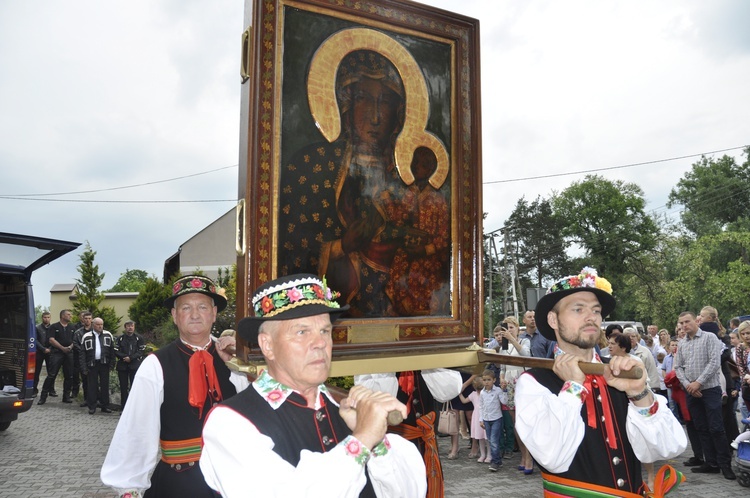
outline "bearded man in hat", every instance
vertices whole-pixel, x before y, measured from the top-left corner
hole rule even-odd
[[[212,406],[234,395],[248,385],[246,376],[230,371],[224,363],[232,358],[228,351],[235,349],[234,337],[224,337],[217,341],[210,333],[217,314],[227,306],[226,298],[218,292],[213,280],[199,275],[181,277],[173,284],[172,295],[163,304],[169,308],[180,337],[144,359],[136,374],[126,405],[116,429],[101,471],[101,480],[125,497],[215,497],[213,491],[206,485],[198,463],[201,450],[201,429]]]
[[[580,274],[566,277],[555,283],[537,304],[535,316],[539,331],[548,339],[557,341],[553,370],[534,368],[519,377],[516,388],[516,431],[542,469],[545,496],[580,496],[589,489],[624,497],[641,496],[647,489],[641,475],[641,462],[648,463],[677,456],[686,448],[686,437],[663,396],[653,394],[646,383],[645,368],[639,379],[617,378],[620,373],[642,365],[638,359],[630,357],[613,357],[602,375],[585,375],[579,366],[579,361],[601,363],[594,349],[599,338],[601,320],[612,312],[616,304],[610,283],[591,268],[584,268]]]
[[[406,406],[391,395],[355,386],[338,406],[324,384],[329,375],[332,349],[332,323],[349,305],[341,307],[335,300],[338,295],[329,289],[324,281],[312,274],[299,274],[282,277],[263,285],[253,294],[252,303],[255,316],[242,319],[238,325],[238,333],[251,344],[258,344],[268,366],[249,388],[213,409],[206,422],[203,433],[204,446],[200,462],[207,483],[224,497],[247,496],[280,497],[301,496],[340,497],[367,496],[390,497],[397,496],[420,497],[426,493],[425,467],[417,447],[399,436],[386,433],[388,412],[397,411],[406,418]]]

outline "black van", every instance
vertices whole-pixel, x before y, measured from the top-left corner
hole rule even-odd
[[[77,248],[81,244],[78,243],[0,232],[0,431],[5,431],[21,412],[27,411],[31,407],[33,400],[33,383],[36,361],[36,336],[35,309],[31,281],[31,273],[37,269]]]

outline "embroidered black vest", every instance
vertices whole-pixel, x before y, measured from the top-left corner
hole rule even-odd
[[[194,351],[178,340],[154,352],[162,367],[164,378],[164,399],[160,410],[161,428],[160,439],[171,441],[196,438],[201,436],[205,418],[213,404],[208,397],[202,414],[188,402],[188,387],[189,361]],[[214,358],[214,366],[221,389],[223,400],[236,395],[236,389],[229,379],[230,371],[218,354],[213,343],[208,350]]]
[[[321,407],[318,411],[308,407],[305,399],[298,393],[292,393],[280,407],[274,410],[268,403],[251,385],[238,395],[221,404],[231,408],[246,418],[263,434],[274,440],[274,451],[293,466],[299,464],[301,450],[305,449],[310,451],[322,453],[332,450],[341,441],[352,433],[339,414],[339,408],[328,400],[325,395],[321,395]],[[375,493],[366,470],[367,483],[360,494],[360,497],[376,497]]]
[[[586,426],[583,440],[567,472],[556,474],[562,477],[640,494],[643,490],[643,482],[640,462],[636,457],[627,436],[626,427],[626,419],[629,402],[625,393],[611,387],[607,386],[612,408],[615,414],[613,422],[617,446],[616,450],[608,447],[605,427],[602,421],[602,405],[598,400],[601,386],[592,386],[593,392],[589,393],[595,401],[597,428]],[[552,370],[534,368],[528,372],[542,385],[547,388],[555,395],[559,393],[564,383]],[[581,414],[584,424],[587,424],[587,415],[586,404],[582,404]],[[543,472],[552,473],[543,468]]]

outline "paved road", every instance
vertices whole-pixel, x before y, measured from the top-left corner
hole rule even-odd
[[[44,406],[34,406],[6,431],[0,433],[0,498],[36,498],[59,497],[82,498],[110,498],[116,496],[98,480],[100,469],[120,413],[89,415],[87,409],[78,407],[78,403],[62,404],[59,398],[50,398]],[[467,441],[461,441],[460,459],[452,460],[443,459],[446,485],[446,497],[459,498],[503,497],[508,498],[541,496],[541,479],[537,471],[532,476],[524,476],[515,469],[518,463],[518,456],[511,457],[498,473],[489,472],[486,464],[479,464],[473,459],[468,459]],[[686,471],[688,481],[668,496],[683,497],[750,497],[750,488],[742,488],[734,481],[727,481],[720,475],[699,475],[691,473],[680,464],[690,454],[689,450],[686,455],[670,462],[679,470]],[[449,438],[438,438],[442,456],[448,453]]]
[[[115,493],[100,482],[99,473],[115,427],[119,418],[119,412],[105,414],[98,412],[90,416],[87,408],[80,408],[79,403],[63,404],[60,397],[50,399],[42,406],[33,405],[28,412],[20,414],[18,420],[12,423],[9,429],[0,434],[0,498],[47,498],[51,497],[100,498],[116,497]]]
[[[541,475],[536,470],[533,475],[526,476],[516,470],[520,460],[518,454],[513,454],[512,458],[504,460],[504,466],[496,473],[489,472],[487,464],[478,464],[475,459],[468,459],[468,441],[461,441],[460,458],[455,460],[448,460],[444,457],[449,453],[449,437],[439,438],[439,444],[445,479],[445,496],[453,498],[480,498],[484,497],[527,498],[542,496]],[[687,480],[667,497],[710,498],[718,496],[725,498],[747,498],[750,494],[750,488],[742,487],[735,481],[727,481],[721,474],[715,475],[693,474],[681,463],[693,454],[689,448],[682,456],[668,462],[658,462],[656,468],[668,463],[686,475]]]

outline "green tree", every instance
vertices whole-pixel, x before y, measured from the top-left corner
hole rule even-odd
[[[618,181],[609,181],[598,175],[587,175],[583,181],[574,183],[561,193],[553,197],[552,204],[557,218],[562,225],[561,232],[569,246],[575,244],[583,250],[584,254],[577,263],[585,263],[596,268],[605,277],[615,281],[630,273],[629,268],[656,246],[659,232],[656,221],[644,212],[645,202],[642,189],[637,184]]]
[[[149,277],[148,273],[146,271],[138,269],[126,269],[126,271],[121,274],[118,280],[112,288],[106,292],[140,292],[144,287]]]
[[[163,284],[155,278],[147,278],[143,288],[136,299],[130,307],[128,311],[130,318],[136,322],[138,332],[154,340],[153,333],[158,327],[171,320],[170,312],[163,304],[166,299],[171,295],[171,287]]]
[[[684,206],[681,216],[684,227],[697,237],[718,233],[725,230],[734,231],[747,231],[750,219],[750,146],[743,153],[747,159],[740,166],[733,157],[725,155],[718,159],[703,157],[693,165],[692,169],[683,176],[669,194],[668,208],[678,204]]]
[[[223,291],[227,301],[227,306],[223,311],[219,312],[213,330],[216,335],[227,329],[236,329],[236,313],[237,309],[236,302],[237,270],[236,263],[230,268],[218,268],[218,276],[216,280],[217,286]]]
[[[77,286],[77,293],[74,311],[78,313],[83,310],[88,310],[92,312],[97,309],[104,299],[103,293],[98,291],[105,276],[104,272],[100,274],[98,265],[94,264],[96,254],[87,240],[84,252],[79,257],[81,262],[78,266],[79,277],[75,279]]]
[[[85,249],[79,258],[81,262],[78,266],[79,277],[75,280],[77,284],[77,293],[73,312],[77,314],[84,310],[89,310],[94,317],[101,317],[104,322],[105,329],[112,331],[117,330],[122,317],[118,317],[114,309],[109,306],[101,306],[105,296],[99,289],[104,278],[105,274],[99,272],[99,267],[95,263],[96,252],[91,247],[87,240]]]
[[[750,295],[747,291],[750,287],[750,232],[725,232],[718,234],[705,236],[690,244],[677,260],[674,279],[665,283],[666,298],[673,304],[673,321],[680,311],[687,310],[698,312],[703,306],[710,305],[716,307],[723,322],[731,317],[746,313],[750,308]],[[731,253],[735,256],[728,261],[727,253]]]
[[[669,284],[675,281],[683,269],[679,263],[685,259],[685,254],[692,242],[674,235],[662,235],[656,248],[634,262],[630,268],[631,272],[620,281],[614,290],[620,299],[615,315],[619,319],[639,319],[645,323],[653,323],[672,331],[679,313],[684,310],[684,296]]]
[[[36,305],[35,308],[35,319],[37,324],[41,323],[42,321],[42,314],[45,312],[49,312],[49,308],[47,307],[43,307],[40,305]]]
[[[562,226],[553,210],[552,202],[539,196],[531,204],[523,197],[519,199],[513,211],[506,222],[516,259],[520,276],[528,280],[528,287],[544,287],[544,281],[554,278],[565,273],[569,265],[569,259],[566,253],[566,246],[562,233]]]

